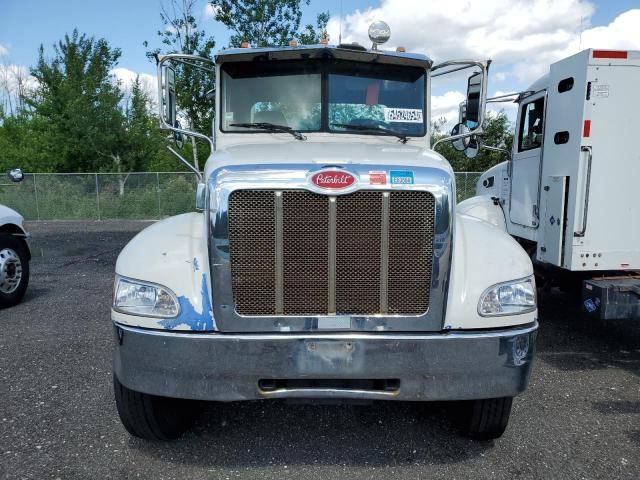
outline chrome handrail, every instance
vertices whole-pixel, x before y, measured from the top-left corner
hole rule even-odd
[[[589,202],[590,180],[592,164],[592,146],[581,146],[581,152],[588,152],[587,169],[587,173],[585,191],[584,206],[582,223],[581,227],[583,227],[578,231],[574,232],[574,237],[584,237],[586,231],[587,225],[588,210]]]

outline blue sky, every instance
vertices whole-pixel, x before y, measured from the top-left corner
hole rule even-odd
[[[437,60],[452,58],[493,58],[489,94],[523,89],[548,69],[548,65],[585,47],[640,49],[640,0],[593,1],[573,0],[342,0],[343,17],[340,22],[341,0],[311,0],[310,7],[305,7],[303,23],[314,22],[317,12],[330,10],[332,17],[329,27],[332,43],[337,42],[338,26],[342,22],[343,40],[367,43],[366,28],[372,19],[382,18],[390,24],[393,35],[387,47],[402,45],[410,51],[427,53]],[[154,75],[154,66],[146,59],[143,41],[148,40],[151,46],[159,45],[156,31],[161,27],[159,18],[160,0],[66,0],[62,1],[26,0],[0,0],[0,63],[26,69],[35,63],[39,45],[43,44],[46,52],[52,52],[52,44],[74,29],[99,37],[103,37],[123,52],[116,75],[126,81],[137,73]],[[434,104],[437,115],[452,115],[460,98],[460,88],[455,84],[436,86]],[[221,48],[227,44],[229,35],[226,29],[204,14],[206,2],[202,1],[199,10],[202,26],[216,38],[217,46]]]
[[[123,52],[121,66],[140,72],[154,73],[154,69],[145,56],[145,49],[142,44],[146,39],[152,45],[159,45],[156,32],[161,26],[159,14],[160,8],[160,0],[67,0],[60,1],[30,0],[0,0],[0,44],[9,50],[9,56],[12,63],[30,65],[36,61],[39,44],[44,44],[46,50],[51,50],[51,45],[76,27],[82,32],[105,38],[114,46],[120,47]],[[310,21],[314,24],[317,12],[329,10],[332,14],[339,15],[340,9],[340,0],[321,1],[315,0],[304,11],[304,22]],[[227,44],[229,35],[224,26],[202,15],[202,26],[216,38],[217,46],[222,47]],[[343,0],[343,10],[365,9],[374,2],[361,0],[354,1]],[[203,0],[199,13],[201,15],[206,3]]]

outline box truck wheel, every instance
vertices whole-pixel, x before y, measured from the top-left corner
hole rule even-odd
[[[22,240],[10,234],[0,234],[0,308],[9,307],[15,305],[20,302],[26,291],[29,279],[29,258],[27,250]]]
[[[472,438],[480,440],[486,440],[498,438],[504,433],[508,423],[512,405],[512,397],[505,397],[503,398],[486,399],[471,401],[468,407],[468,422],[466,426],[466,434]]]
[[[180,399],[161,397],[146,394],[129,389],[121,384],[114,375],[114,390],[117,409],[122,423],[129,433],[140,438],[151,440],[170,440],[178,438],[191,426],[197,411],[197,402]]]

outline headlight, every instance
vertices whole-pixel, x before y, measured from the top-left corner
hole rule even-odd
[[[478,313],[482,316],[494,316],[520,314],[530,312],[536,310],[536,291],[535,282],[533,277],[527,277],[529,278],[497,284],[491,287],[484,292],[481,297],[478,306]]]
[[[116,277],[116,285],[113,306],[115,310],[122,313],[145,316],[169,318],[176,317],[179,312],[179,305],[176,296],[168,288],[156,285],[118,277]]]

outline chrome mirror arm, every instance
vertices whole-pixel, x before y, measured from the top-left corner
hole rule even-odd
[[[465,133],[457,135],[444,137],[436,141],[431,148],[434,148],[443,141],[450,141],[483,134],[483,123],[484,123],[487,98],[488,69],[492,60],[481,61],[467,60],[454,60],[441,63],[431,68],[432,72],[443,69],[446,70],[431,75],[431,78],[475,67],[479,68],[482,75],[482,80],[481,87],[478,125],[475,129]]]
[[[197,176],[198,182],[198,183],[202,183],[203,181],[202,173],[197,169],[188,161],[183,157],[175,150],[170,146],[165,147],[171,152],[183,163]]]
[[[158,95],[158,114],[161,131],[170,131],[197,138],[206,141],[209,145],[211,152],[214,150],[214,143],[212,138],[201,133],[177,127],[166,122],[163,109],[163,79],[162,68],[166,61],[173,61],[211,72],[215,72],[215,70],[205,65],[215,65],[213,61],[209,59],[195,55],[179,54],[172,54],[160,55],[156,55],[157,69]],[[174,150],[170,148],[173,153],[179,156],[184,163],[185,159],[178,155]]]

